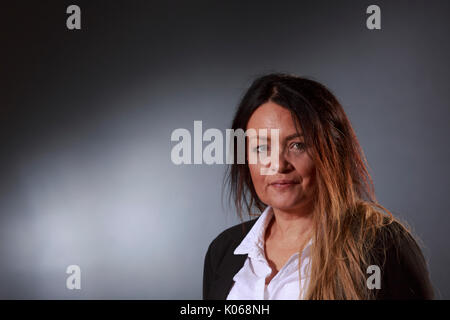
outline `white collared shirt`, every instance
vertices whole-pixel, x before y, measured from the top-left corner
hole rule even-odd
[[[305,247],[302,254],[300,273],[301,277],[301,283],[299,283],[298,258],[299,253],[293,254],[285,264],[271,280],[268,285],[265,284],[266,278],[273,272],[267,261],[265,256],[264,245],[265,234],[266,228],[273,216],[273,210],[269,205],[264,211],[234,252],[235,255],[242,254],[248,254],[247,258],[243,266],[236,274],[233,278],[234,282],[232,288],[227,297],[227,300],[290,300],[302,298],[309,278],[309,270],[311,239]],[[302,297],[300,297],[300,284],[302,287]]]

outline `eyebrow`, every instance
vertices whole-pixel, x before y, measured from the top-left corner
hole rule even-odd
[[[303,137],[303,134],[295,133],[290,135],[285,138],[286,141],[293,140],[291,139]],[[249,138],[251,139],[255,139],[258,138],[260,140],[270,140],[270,135],[269,137],[263,136],[253,136]]]
[[[285,140],[291,140],[295,138],[303,137],[303,134],[295,133],[296,134],[292,134],[286,137]]]

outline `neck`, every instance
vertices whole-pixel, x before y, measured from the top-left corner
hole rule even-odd
[[[274,213],[274,217],[271,221],[268,229],[269,231],[267,236],[278,239],[279,242],[294,243],[298,244],[306,241],[312,228],[312,217],[313,215],[311,210],[284,210],[277,208],[272,208]]]

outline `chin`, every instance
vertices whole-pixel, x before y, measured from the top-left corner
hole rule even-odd
[[[271,201],[268,201],[268,203],[271,207],[276,208],[282,210],[290,210],[301,207],[301,204],[297,201],[290,199],[282,199],[278,198]]]

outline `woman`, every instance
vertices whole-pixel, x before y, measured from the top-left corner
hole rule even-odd
[[[261,213],[258,217],[225,230],[213,240],[208,249],[204,265],[203,299],[433,299],[433,292],[424,258],[420,249],[408,229],[376,201],[372,181],[367,169],[365,158],[349,121],[341,105],[329,90],[318,82],[287,74],[269,74],[255,80],[242,99],[234,118],[232,129],[256,132],[278,128],[278,136],[259,135],[259,139],[250,135],[245,138],[245,164],[238,164],[235,151],[234,162],[229,168],[227,179],[239,215],[242,219],[244,210],[251,215],[254,207]],[[262,155],[271,156],[269,161],[249,161],[249,156]],[[271,171],[263,174],[262,168]]]

